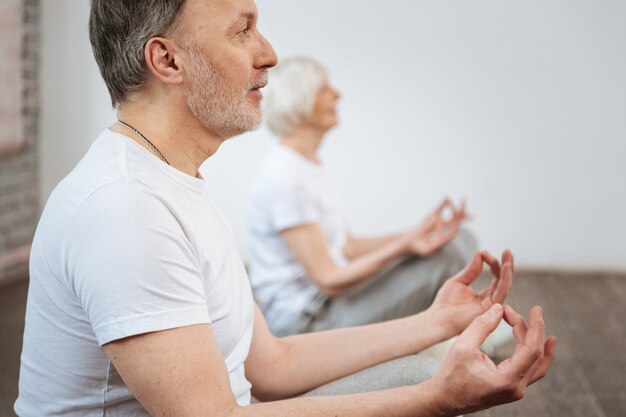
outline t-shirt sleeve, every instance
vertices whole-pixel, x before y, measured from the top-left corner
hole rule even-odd
[[[295,181],[283,184],[279,184],[274,187],[270,202],[271,212],[274,229],[280,231],[290,228],[318,222],[321,220],[321,216],[319,204],[315,197],[315,193],[305,184]]]
[[[69,283],[86,314],[100,345],[129,336],[150,332],[210,322],[206,301],[204,283],[195,252],[184,226],[173,210],[150,189],[137,182],[121,180],[97,190],[83,203],[74,215],[64,243],[64,255]]]

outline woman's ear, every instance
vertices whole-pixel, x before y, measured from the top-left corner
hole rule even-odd
[[[183,81],[183,71],[180,65],[179,54],[179,50],[174,42],[168,39],[158,37],[154,37],[149,40],[146,45],[144,51],[146,64],[152,75],[161,81],[166,84],[181,84]]]

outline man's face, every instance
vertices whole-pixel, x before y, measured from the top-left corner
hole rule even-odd
[[[252,0],[187,0],[181,22],[186,52],[188,56],[185,72],[187,83],[187,103],[194,116],[207,128],[225,137],[232,136],[258,127],[262,121],[261,101],[262,95],[259,89],[267,84],[267,69],[276,64],[276,55],[271,46],[259,32],[256,26],[257,10]]]

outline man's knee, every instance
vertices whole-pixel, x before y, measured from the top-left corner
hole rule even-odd
[[[303,396],[340,395],[375,391],[392,388],[417,384],[426,380],[432,377],[439,367],[439,363],[434,359],[428,356],[422,355],[411,355],[383,363],[332,382],[309,392]]]

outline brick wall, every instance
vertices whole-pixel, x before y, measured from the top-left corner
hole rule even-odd
[[[24,143],[21,151],[15,154],[0,156],[0,284],[18,278],[27,276],[27,267],[29,250],[39,214],[38,159],[38,146],[39,88],[38,84],[39,70],[40,24],[40,7],[39,0],[22,0],[24,29],[21,46],[22,90],[22,131],[24,135]],[[8,29],[0,26],[0,40],[17,34],[14,33],[2,33]]]

